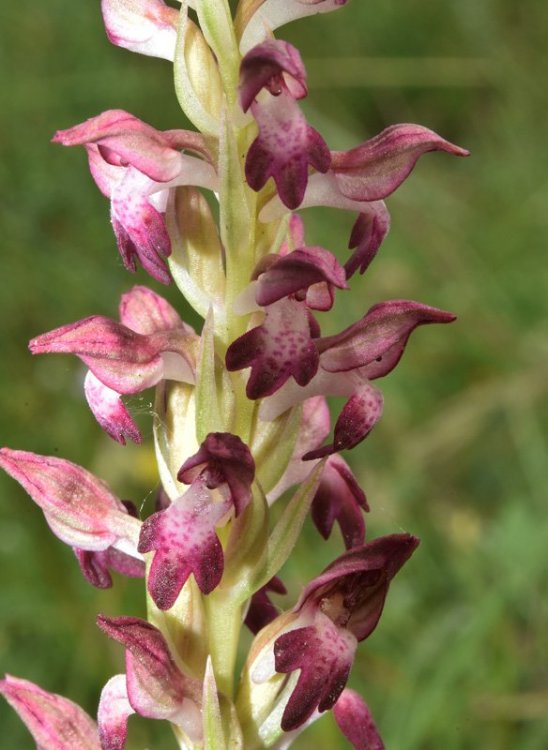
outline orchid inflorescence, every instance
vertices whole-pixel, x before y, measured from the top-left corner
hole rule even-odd
[[[112,572],[146,579],[148,618],[98,615],[98,627],[125,648],[126,672],[110,679],[101,693],[96,722],[74,703],[22,679],[6,676],[0,688],[43,750],[122,750],[130,714],[169,721],[181,749],[285,749],[312,722],[330,708],[344,735],[357,750],[377,750],[383,746],[365,701],[346,685],[358,643],[369,636],[378,623],[391,580],[419,544],[414,535],[399,533],[365,541],[366,498],[340,451],[353,448],[367,436],[382,415],[383,397],[373,381],[386,375],[397,365],[412,332],[420,325],[452,322],[454,315],[418,302],[399,299],[377,303],[359,320],[336,335],[322,336],[317,319],[358,272],[364,274],[389,230],[390,219],[384,201],[407,177],[422,154],[436,150],[463,157],[468,153],[423,126],[399,123],[348,151],[333,151],[305,118],[298,101],[307,95],[306,71],[298,50],[272,33],[291,20],[343,7],[346,0],[240,0],[233,20],[227,0],[183,0],[176,9],[159,0],[101,0],[108,38],[116,45],[173,62],[176,93],[185,114],[197,129],[160,131],[121,109],[105,112],[53,136],[56,144],[85,146],[93,179],[110,201],[112,224],[122,262],[132,272],[139,263],[157,283],[174,283],[205,323],[199,336],[156,291],[136,285],[121,297],[118,321],[95,315],[38,336],[29,343],[32,353],[72,353],[86,365],[85,396],[98,423],[113,440],[142,442],[141,432],[122,398],[155,386],[154,437],[161,484],[154,512],[143,520],[132,503],[121,501],[100,479],[67,460],[3,448],[0,463],[42,509],[52,531],[73,549],[86,580],[100,588],[112,586]],[[268,595],[287,591],[278,574],[292,552],[309,511],[321,536],[329,537],[336,521],[347,550],[306,586],[296,604],[280,614]],[[344,265],[328,248],[306,244],[300,208],[330,206],[355,214]],[[255,635],[241,674],[234,674],[242,625]],[[331,435],[328,396],[346,398]],[[275,524],[268,509],[276,502],[284,504]]]

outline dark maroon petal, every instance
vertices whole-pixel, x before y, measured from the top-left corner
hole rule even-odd
[[[299,611],[312,606],[318,607],[334,621],[350,630],[359,642],[363,640],[374,630],[381,615],[389,585],[392,579],[418,546],[420,540],[409,534],[394,534],[380,537],[364,545],[349,550],[332,563],[315,579],[306,586],[294,610]]]
[[[369,510],[365,495],[359,486],[348,465],[340,456],[333,455],[328,458],[322,472],[318,489],[312,503],[311,510],[312,518],[317,528],[325,539],[329,538],[335,520],[339,523],[345,544],[347,549],[364,544],[365,535],[365,524],[363,516],[363,510]]]
[[[448,323],[455,320],[455,316],[451,313],[410,300],[393,300],[377,304],[372,307],[363,318],[337,335],[318,339],[316,343],[321,355],[321,367],[330,372],[339,372],[362,368],[363,376],[372,379],[385,376],[396,366],[403,353],[411,333],[420,325],[436,323]]]
[[[384,750],[384,745],[372,717],[368,706],[358,693],[347,688],[342,693],[333,709],[335,719],[342,733],[346,737],[356,750]]]
[[[326,616],[318,612],[312,625],[285,633],[277,639],[274,646],[275,666],[277,672],[286,673],[301,669],[297,683],[283,713],[281,724],[283,731],[289,731],[295,729],[305,722],[317,708],[320,712],[331,709],[345,686],[355,653],[357,642],[353,635],[344,629],[338,627]]]
[[[274,577],[264,586],[260,589],[252,596],[246,616],[244,621],[246,625],[253,634],[257,634],[260,630],[275,619],[279,615],[279,611],[271,602],[268,595],[270,591],[280,594],[286,594],[287,590],[280,578]]]
[[[312,285],[322,282],[326,282],[340,288],[347,288],[345,273],[343,268],[332,253],[319,246],[311,246],[299,248],[280,258],[270,266],[268,270],[259,277],[256,293],[257,304],[261,306],[267,306],[291,294],[307,290]]]
[[[317,372],[319,359],[317,349],[311,337],[309,315],[305,303],[290,298],[286,298],[269,306],[266,311],[265,319],[262,325],[246,333],[229,346],[226,357],[226,365],[229,372],[251,366],[251,373],[246,390],[248,398],[255,399],[270,395],[278,389],[292,376],[300,386],[306,385]]]
[[[388,233],[390,226],[390,216],[384,203],[380,201],[372,203],[359,214],[352,229],[348,245],[349,249],[356,248],[345,265],[346,277],[350,278],[359,268],[360,275],[365,272],[374,258],[381,244]]]
[[[358,201],[375,201],[385,198],[401,184],[412,170],[420,156],[430,151],[442,150],[457,156],[468,156],[469,152],[447,141],[427,128],[412,124],[397,124],[389,127],[373,138],[348,151],[331,153],[331,172],[335,177],[338,188],[345,197]]]
[[[268,39],[250,50],[243,59],[240,68],[240,102],[243,110],[247,111],[261,90],[265,88],[275,95],[279,94],[282,90],[286,90],[297,100],[307,95],[306,80],[306,74],[299,51],[290,44],[282,40]]]
[[[302,460],[310,460],[327,456],[339,451],[353,448],[365,438],[382,416],[383,400],[381,392],[366,381],[363,385],[357,387],[343,408],[335,425],[333,444],[321,447],[305,454]]]
[[[226,503],[216,503],[212,501],[209,490],[199,482],[195,482],[186,493],[175,501],[165,510],[152,514],[142,525],[138,549],[141,553],[154,551],[154,557],[148,579],[148,590],[157,606],[164,611],[171,608],[189,575],[193,574],[202,593],[209,594],[220,582],[224,565],[223,551],[214,527],[229,510]]]
[[[158,253],[154,249],[149,247],[146,240],[146,235],[141,235],[140,239],[145,238],[145,242],[144,246],[135,244],[134,240],[126,229],[121,221],[111,212],[111,221],[115,235],[118,249],[125,267],[129,272],[136,272],[136,259],[139,259],[147,273],[153,278],[166,285],[171,284],[171,277],[169,273],[168,267],[163,257],[164,253]],[[162,246],[162,250],[166,249],[165,238]]]
[[[224,483],[228,485],[236,516],[242,512],[251,500],[251,487],[255,473],[255,464],[249,448],[239,437],[230,433],[209,433],[195,455],[186,460],[179,470],[177,477],[180,482],[191,484],[199,475],[209,489],[214,489]]]

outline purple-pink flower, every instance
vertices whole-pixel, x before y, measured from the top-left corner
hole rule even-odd
[[[159,131],[123,110],[109,110],[67,130],[58,131],[52,140],[65,146],[84,145],[87,151],[90,169],[97,186],[111,201],[111,219],[121,257],[128,270],[135,271],[137,258],[152,277],[165,284],[171,283],[165,259],[171,252],[171,242],[166,228],[165,215],[169,190],[179,185],[196,185],[214,190],[218,188],[218,179],[203,137],[198,133],[182,130]],[[190,151],[197,155],[188,155],[185,151]]]

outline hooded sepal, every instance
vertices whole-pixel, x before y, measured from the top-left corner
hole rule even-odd
[[[141,522],[130,515],[121,501],[113,495],[104,483],[81,467],[64,459],[42,456],[28,452],[2,448],[0,452],[0,466],[17,481],[44,512],[47,522],[58,537],[72,547],[93,551],[102,551],[114,545],[139,557],[135,549]]]
[[[64,697],[46,691],[29,681],[7,675],[0,683],[0,691],[28,728],[40,750],[101,750],[96,724],[82,708]]]
[[[384,745],[367,705],[358,693],[348,688],[342,692],[333,709],[333,714],[340,729],[343,734],[356,750],[384,750]]]
[[[357,201],[377,201],[390,195],[407,177],[421,156],[430,151],[444,151],[455,156],[467,156],[469,152],[449,142],[427,128],[412,124],[397,124],[387,128],[379,134],[360,145],[347,151],[331,152],[331,164],[330,171],[334,176],[339,191],[347,198]]]
[[[332,373],[349,371],[359,369],[362,375],[370,379],[384,377],[398,364],[411,334],[419,325],[453,322],[456,317],[451,313],[410,300],[392,300],[374,305],[363,318],[340,333],[333,336],[317,339],[316,343],[320,353],[321,368]]]
[[[242,512],[251,500],[251,487],[255,474],[255,464],[249,449],[238,436],[228,433],[217,433],[209,433],[202,443],[197,453],[186,460],[179,470],[177,477],[180,482],[190,484],[199,477],[209,489],[216,489],[225,483],[228,487],[231,502],[234,506],[236,517]]]
[[[198,681],[183,674],[175,663],[163,636],[157,628],[144,620],[133,617],[108,617],[99,614],[97,621],[100,628],[110,637],[122,644],[126,650],[126,672],[127,696],[130,704],[135,712],[145,717],[155,719],[166,719],[182,727],[189,736],[196,737],[200,735],[199,723],[200,685]]]
[[[120,47],[142,54],[166,59],[172,61],[174,56],[178,18],[178,11],[165,4],[162,0],[102,0],[101,7],[107,35],[110,42]]]

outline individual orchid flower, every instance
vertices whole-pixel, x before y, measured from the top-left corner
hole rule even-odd
[[[251,498],[251,484],[254,478],[254,461],[246,445],[236,436],[229,433],[209,433],[198,452],[184,463],[179,472],[179,480],[190,484],[189,489],[164,510],[152,514],[143,524],[138,548],[141,553],[155,552],[148,578],[148,590],[156,605],[163,610],[171,609],[189,576],[193,574],[202,593],[208,594],[217,587],[222,577],[224,566],[223,550],[215,529],[226,522],[233,513],[236,517],[245,509]]]
[[[381,416],[382,410],[382,395],[369,381],[385,376],[394,369],[401,357],[411,334],[418,326],[435,323],[450,323],[456,318],[453,314],[417,302],[406,300],[392,300],[374,305],[363,318],[337,335],[312,339],[319,356],[316,375],[304,386],[288,381],[261,404],[260,415],[261,419],[272,420],[292,406],[318,394],[349,397],[335,425],[334,440],[332,444],[308,452],[302,457],[306,460],[318,458],[340,450],[352,448],[363,440]]]
[[[275,180],[281,202],[290,209],[298,207],[303,200],[308,180],[308,165],[313,166],[319,172],[327,172],[331,161],[329,150],[320,134],[308,124],[297,103],[307,93],[305,69],[298,51],[287,42],[270,39],[251,49],[242,60],[240,71],[240,102],[244,112],[251,110],[259,128],[259,134],[247,153],[245,171],[248,184],[254,190],[259,191],[271,176]]]
[[[254,399],[273,394],[291,377],[301,386],[307,385],[318,371],[319,355],[313,338],[320,332],[309,308],[318,302],[322,309],[331,304],[333,297],[331,287],[347,288],[344,269],[330,252],[318,246],[300,248],[284,256],[275,258],[266,271],[260,274],[253,287],[256,305],[264,307],[265,318],[262,324],[245,333],[229,346],[226,356],[226,367],[232,371],[251,366],[251,374],[246,387],[247,396]],[[327,294],[310,294],[310,288],[323,283],[327,285]]]
[[[109,41],[118,46],[146,55],[163,58],[172,62],[175,52],[179,11],[165,4],[162,0],[101,0],[101,8],[106,30]]]
[[[125,710],[118,713],[118,732],[125,737],[128,716],[134,712],[147,718],[167,720],[181,727],[193,741],[198,740],[201,734],[200,704],[201,700],[201,682],[183,673],[175,663],[164,637],[156,627],[144,620],[134,617],[110,617],[99,615],[96,622],[108,636],[125,646],[126,674],[117,676],[113,685],[104,689],[101,698],[99,714],[99,729],[104,733],[109,702],[113,687],[125,703]],[[110,725],[114,718],[108,715]],[[107,734],[112,735],[112,728]]]
[[[379,621],[391,580],[413,553],[419,543],[417,538],[408,534],[397,534],[378,538],[362,546],[351,549],[326,568],[323,573],[306,586],[290,617],[284,619],[284,632],[276,637],[273,648],[275,672],[286,674],[300,669],[300,674],[284,709],[281,724],[283,731],[290,731],[300,726],[317,710],[321,712],[333,708],[345,687],[358,643],[370,635]]]
[[[104,316],[94,316],[61,327],[32,339],[28,346],[33,354],[52,353],[69,353],[77,355],[89,369],[84,385],[85,394],[92,412],[103,429],[114,439],[123,444],[126,436],[139,443],[141,439],[140,432],[120,398],[121,394],[129,395],[141,392],[165,379],[194,383],[196,335],[193,330],[182,321],[174,309],[161,297],[145,287],[137,286],[121,297],[120,308],[120,324]]]
[[[236,25],[240,32],[240,51],[244,54],[252,47],[260,43],[274,30],[292,21],[316,14],[330,12],[344,6],[348,0],[240,0],[236,21]]]
[[[104,750],[104,746],[100,743],[97,725],[85,711],[73,702],[59,695],[48,692],[29,681],[7,675],[0,683],[0,691],[28,728],[40,750]]]
[[[111,218],[120,254],[126,268],[135,272],[137,258],[152,277],[165,284],[171,283],[165,260],[171,254],[171,242],[166,228],[165,213],[169,190],[177,185],[195,185],[213,190],[218,189],[218,180],[203,138],[199,133],[181,130],[159,131],[123,110],[109,110],[67,130],[58,131],[52,141],[67,146],[82,145],[86,147],[91,173],[98,187],[111,201]],[[183,153],[182,150],[190,150],[203,158]]]

